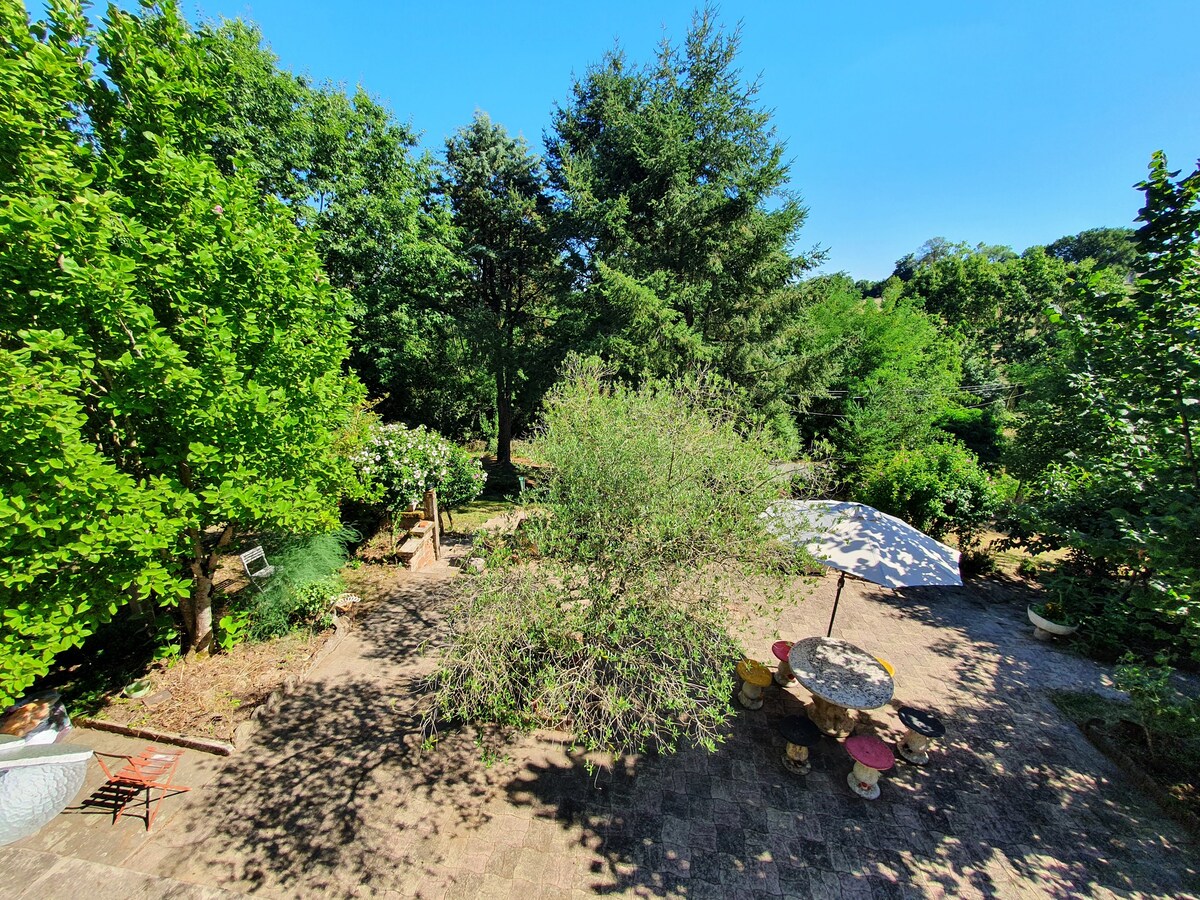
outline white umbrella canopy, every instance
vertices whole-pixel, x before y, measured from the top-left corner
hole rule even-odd
[[[961,585],[958,552],[899,519],[863,504],[825,500],[807,501],[788,501],[774,502],[763,515],[768,530],[783,541],[804,547],[825,565],[889,588],[942,585]],[[842,586],[839,579],[834,615]]]

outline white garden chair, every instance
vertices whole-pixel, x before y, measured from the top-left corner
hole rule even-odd
[[[263,590],[261,582],[271,577],[275,571],[275,567],[269,564],[266,559],[264,551],[260,545],[246,552],[239,555],[251,583],[255,585],[259,591]]]

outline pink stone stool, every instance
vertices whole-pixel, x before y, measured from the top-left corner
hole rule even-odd
[[[788,655],[794,642],[780,640],[772,644],[772,654],[778,659],[779,663],[773,676],[775,683],[782,687],[786,687],[795,677],[788,662]]]
[[[848,753],[855,761],[852,771],[848,774],[847,781],[850,788],[859,796],[872,801],[880,796],[880,788],[878,782],[881,772],[891,768],[895,762],[894,754],[881,739],[873,735],[858,735],[846,739],[844,745]]]

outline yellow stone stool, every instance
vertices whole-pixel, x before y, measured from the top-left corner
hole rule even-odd
[[[738,694],[738,700],[745,707],[752,710],[760,709],[763,704],[762,694],[764,688],[772,682],[772,672],[768,667],[755,660],[743,659],[737,665],[737,674],[742,680],[742,686]]]

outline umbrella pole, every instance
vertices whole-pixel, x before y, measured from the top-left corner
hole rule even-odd
[[[845,581],[845,573],[841,572],[839,577],[832,611],[827,633],[827,637],[831,637],[832,631],[840,597]]]

